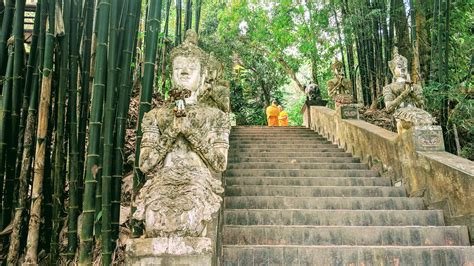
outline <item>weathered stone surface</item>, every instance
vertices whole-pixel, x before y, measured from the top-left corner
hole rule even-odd
[[[402,180],[406,190],[410,196],[422,197],[430,209],[440,207],[439,202],[445,202],[442,206],[447,222],[453,225],[467,225],[471,233],[471,242],[474,242],[472,231],[474,227],[474,221],[471,217],[474,212],[474,164],[470,161],[442,151],[416,151],[414,137],[414,126],[400,134],[391,132],[360,120],[342,120],[334,111],[324,107],[311,107],[313,129],[361,159],[364,162],[371,164],[381,164],[383,171],[391,172],[393,184]]]
[[[473,247],[405,247],[401,246],[379,247],[371,247],[329,246],[295,246],[287,245],[273,246],[257,245],[239,246],[233,245],[231,246],[224,246],[224,257],[228,258],[223,265],[227,266],[248,265],[303,265],[307,266],[320,265],[400,265],[408,266],[429,265],[461,265],[470,266],[474,262],[472,257],[473,251]]]
[[[341,118],[344,119],[353,119],[357,120],[359,119],[359,115],[358,106],[354,104],[345,104],[338,107],[340,108]]]
[[[337,209],[342,210],[419,210],[424,208],[422,199],[399,197],[327,197],[323,198],[317,197],[293,197],[283,196],[279,197],[267,196],[231,196],[225,198],[225,208],[230,209],[277,209],[281,208],[294,209],[320,209],[333,210]]]
[[[329,80],[327,83],[328,93],[333,99],[337,106],[342,105],[349,104],[353,102],[352,91],[352,84],[350,80],[344,77],[344,72],[342,63],[336,59],[334,63],[332,64],[332,68],[334,75],[333,79]]]
[[[231,225],[319,225],[348,226],[376,226],[397,225],[401,226],[410,225],[430,225],[435,226],[444,225],[444,220],[442,211],[438,211],[402,210],[309,210],[303,209],[299,210],[289,209],[264,209],[260,210],[256,209],[236,209],[234,210],[224,210],[224,217],[225,223]]]
[[[221,181],[214,176],[225,170],[227,162],[227,152],[229,145],[229,90],[226,82],[222,81],[222,66],[213,56],[206,53],[197,46],[197,34],[191,30],[187,30],[185,42],[171,51],[172,77],[172,88],[170,92],[170,99],[161,106],[145,114],[142,123],[142,138],[139,162],[140,169],[148,178],[133,202],[137,210],[132,214],[135,220],[143,222],[146,238],[154,238],[153,247],[163,248],[150,256],[160,253],[176,255],[200,253],[203,249],[201,237],[207,236],[215,228],[207,228],[216,216],[222,201],[220,194],[223,192]],[[141,250],[130,248],[130,254],[135,253],[134,257],[140,257]],[[211,250],[211,240],[206,237],[206,251]],[[181,261],[177,257],[172,261]],[[180,242],[175,239],[185,239]]]
[[[459,236],[467,236],[467,230],[465,226],[452,226],[438,227],[416,226],[310,226],[256,225],[252,226],[244,225],[225,226],[223,234],[224,245],[303,245],[307,246],[322,245],[370,246],[394,246],[398,245],[409,246],[469,246],[469,240]]]
[[[443,135],[441,126],[415,126],[414,129],[413,135],[415,147],[416,151],[445,151]]]
[[[407,59],[398,53],[398,50],[395,46],[392,60],[388,63],[393,76],[393,82],[383,88],[383,94],[386,108],[389,113],[392,113],[397,121],[398,132],[401,133],[405,130],[413,126],[419,126],[432,125],[435,121],[431,115],[423,109],[424,103],[423,91],[421,86],[411,82],[410,77],[407,71]]]
[[[379,176],[377,171],[366,171],[370,168],[383,170],[383,165],[375,159],[366,164],[351,163],[351,157],[325,157],[345,153],[341,151],[318,151],[319,157],[311,157],[311,149],[321,149],[319,145],[307,141],[306,130],[298,129],[279,130],[250,127],[233,129],[228,169],[225,174],[226,189],[223,228],[223,265],[464,265],[472,260],[473,248],[465,248],[469,243],[466,226],[444,226],[443,212],[439,210],[425,210],[422,198],[407,198],[402,186],[392,187],[389,178]],[[362,170],[373,173],[374,177],[356,177]],[[445,208],[446,202],[439,202],[439,207]],[[267,141],[271,140],[278,144],[272,144]],[[275,141],[275,135],[281,136]],[[245,144],[240,142],[245,138]]]
[[[132,254],[139,257],[144,256],[178,255],[195,255],[208,253],[212,252],[211,245],[211,239],[206,237],[160,237],[156,238],[139,238],[129,239],[128,241],[126,250],[127,254]]]

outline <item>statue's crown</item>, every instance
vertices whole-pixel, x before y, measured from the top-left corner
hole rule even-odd
[[[408,62],[406,58],[398,53],[398,48],[396,47],[394,47],[393,51],[392,60],[387,63],[389,63],[389,67],[392,73],[393,74],[394,74],[394,70],[397,65],[401,67],[407,67]]]
[[[340,61],[336,58],[331,66],[331,67],[333,70],[340,69],[344,66],[343,65],[341,61]]]
[[[194,30],[190,29],[186,31],[185,39],[184,42],[172,50],[170,55],[171,61],[172,63],[175,58],[179,56],[188,57],[195,57],[199,59],[202,65],[205,61],[207,53],[202,50],[202,49],[198,47],[197,42],[198,44],[198,38],[197,34]]]

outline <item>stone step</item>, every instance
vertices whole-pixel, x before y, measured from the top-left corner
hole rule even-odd
[[[361,159],[351,157],[346,153],[339,153],[338,155],[342,155],[346,157],[337,157],[231,157],[228,159],[228,163],[271,163],[342,163],[340,164],[349,163],[359,163]]]
[[[224,192],[226,196],[290,196],[313,197],[402,197],[406,196],[404,188],[402,188],[379,186],[364,187],[342,186],[264,186],[257,186],[251,185],[247,186],[243,185],[236,185],[234,186],[228,186],[225,192]]]
[[[309,197],[255,196],[232,196],[224,198],[224,205],[226,209],[307,209],[321,209],[330,210],[334,209],[347,210],[418,210],[424,209],[423,199],[419,198],[391,197]]]
[[[340,169],[338,170],[346,169],[350,169],[369,170],[368,165],[360,163],[347,163],[343,164],[337,163],[285,163],[263,162],[252,162],[250,163],[228,163],[227,170],[234,169],[295,169]]]
[[[265,144],[256,143],[254,144],[240,144],[232,145],[230,149],[231,150],[237,150],[258,149],[263,149],[267,150],[278,151],[288,149],[309,149],[330,148],[338,148],[338,146],[334,144],[295,144],[297,143],[289,144],[279,144],[281,143]]]
[[[305,133],[283,134],[261,134],[255,133],[257,134],[230,134],[229,139],[232,140],[243,139],[260,140],[283,140],[302,139],[300,140],[309,139],[314,139],[327,140],[327,139],[319,135],[312,133]]]
[[[226,177],[249,176],[258,176],[262,177],[266,176],[277,177],[373,177],[380,176],[378,172],[374,170],[342,169],[344,170],[326,169],[261,169],[227,169],[225,175]]]
[[[250,126],[244,125],[246,126],[240,125],[235,125],[237,126],[232,126],[232,130],[242,130],[261,129],[279,129],[277,128],[286,129],[308,129],[307,127],[303,126],[296,126],[278,127],[270,127],[266,125],[248,125]]]
[[[470,244],[468,236],[467,227],[463,226],[372,226],[273,226],[266,225],[264,226],[256,226],[226,225],[223,229],[223,244],[228,245],[330,245],[387,246],[465,246]]]
[[[318,210],[296,209],[226,209],[224,212],[224,223],[228,225],[310,225],[351,226],[407,226],[411,225],[432,226],[439,226],[444,225],[443,211],[439,210]]]
[[[285,129],[275,129],[271,130],[231,130],[231,134],[263,134],[270,135],[289,134],[311,134],[320,135],[314,131],[307,129],[309,130],[305,130]]]
[[[387,179],[379,177],[293,177],[291,178],[285,177],[226,177],[225,182],[227,186],[244,185],[266,185],[289,186],[391,186],[390,181]]]
[[[276,148],[255,148],[237,149],[233,148],[229,149],[229,156],[242,153],[243,154],[251,153],[255,154],[268,153],[298,153],[303,154],[317,152],[344,152],[344,150],[340,148],[334,147],[321,147],[319,148],[284,148],[280,149]]]
[[[272,138],[268,137],[270,138],[230,138],[229,141],[230,144],[233,145],[241,143],[244,144],[265,144],[286,143],[301,143],[305,144],[306,143],[325,144],[329,143],[329,144],[333,143],[324,138],[309,137],[301,138]]]
[[[276,246],[270,245],[223,245],[223,266],[251,265],[292,265],[311,266],[322,265],[327,266],[352,265],[379,265],[430,266],[434,265],[441,266],[469,266],[474,264],[474,247],[446,246],[431,247],[421,246],[313,246],[307,246],[285,245]]]
[[[270,127],[266,125],[255,125],[247,126],[235,125],[237,126],[232,126],[232,130],[244,130],[263,129],[267,129],[271,130],[278,129],[295,129],[304,130],[308,130],[310,129],[304,126],[296,126],[278,127]]]
[[[255,140],[248,140],[238,139],[230,140],[230,144],[232,147],[242,145],[256,145],[277,144],[284,144],[282,145],[291,144],[296,144],[300,145],[311,144],[332,144],[332,142],[331,142],[326,139],[320,138],[322,139],[281,139],[277,141],[271,139],[261,140],[253,141]]]
[[[271,158],[299,158],[303,157],[306,158],[329,157],[351,157],[353,156],[349,153],[339,151],[335,152],[318,152],[313,152],[284,152],[286,153],[278,152],[255,153],[247,152],[242,152],[231,154],[229,153],[229,159],[240,158],[256,158],[260,157]]]
[[[262,130],[245,131],[239,130],[231,130],[230,135],[261,135],[276,136],[280,136],[286,134],[311,134],[317,136],[321,136],[321,135],[314,131],[310,130],[266,130],[268,131]]]

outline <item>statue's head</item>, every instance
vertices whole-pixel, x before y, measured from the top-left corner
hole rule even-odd
[[[396,78],[401,78],[405,79],[409,78],[408,76],[407,69],[407,65],[408,63],[406,58],[398,53],[398,48],[394,46],[393,56],[391,61],[389,61],[389,66],[392,73],[392,74],[396,80]]]
[[[206,76],[207,82],[211,84],[221,79],[223,74],[223,66],[211,52],[209,55],[207,62],[207,74]]]
[[[342,62],[341,62],[337,59],[336,58],[334,62],[331,66],[332,69],[335,76],[344,76],[343,66]]]
[[[204,51],[197,46],[197,34],[192,30],[188,30],[186,33],[186,37],[183,43],[172,50],[170,57],[171,57],[172,71],[172,79],[174,87],[186,89],[190,90],[192,94],[191,97],[196,96],[203,83],[206,71],[206,67],[204,65],[205,60],[208,56]]]

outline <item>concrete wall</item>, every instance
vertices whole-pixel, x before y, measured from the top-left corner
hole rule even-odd
[[[423,152],[415,151],[413,140],[413,133],[410,129],[400,135],[360,120],[343,120],[337,112],[325,107],[311,106],[311,128],[353,154],[372,167],[378,167],[382,175],[389,177],[394,185],[399,185],[403,184],[410,197],[423,197],[426,206],[430,209],[443,209],[446,223],[450,225],[467,225],[470,231],[471,243],[474,243],[474,162],[445,152]]]

